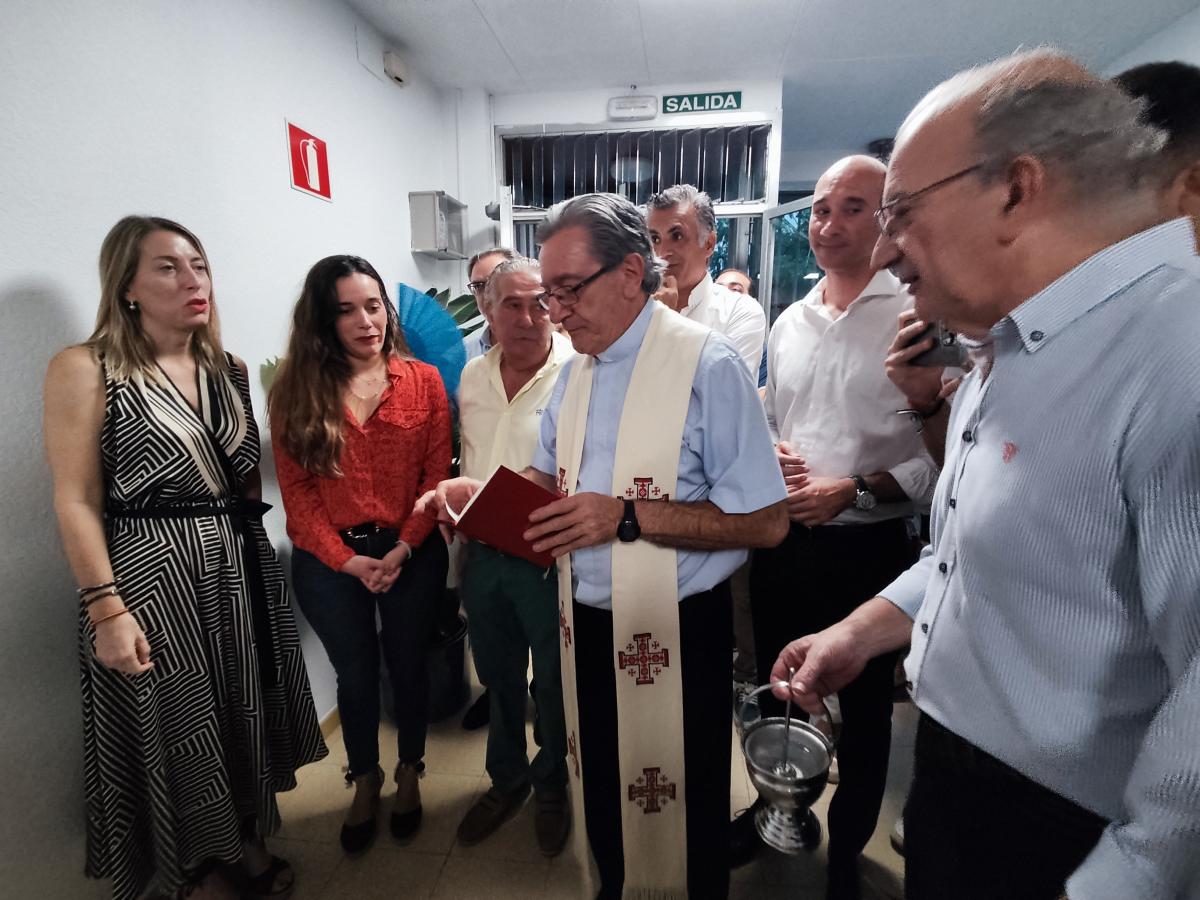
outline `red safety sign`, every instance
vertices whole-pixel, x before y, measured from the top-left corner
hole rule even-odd
[[[322,198],[326,200],[331,200],[327,146],[326,142],[288,122],[287,127],[290,160],[291,182],[293,188]]]

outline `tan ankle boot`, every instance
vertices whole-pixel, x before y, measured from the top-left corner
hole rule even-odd
[[[345,852],[354,853],[364,851],[374,838],[376,827],[376,818],[384,775],[382,769],[377,766],[374,771],[348,779],[355,789],[355,795],[341,831],[341,843]]]
[[[395,774],[397,790],[390,826],[393,836],[398,840],[407,840],[415,833],[421,823],[422,809],[418,782],[424,770],[424,763],[410,764],[398,763]]]

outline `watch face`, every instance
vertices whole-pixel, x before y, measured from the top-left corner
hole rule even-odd
[[[638,539],[640,535],[640,527],[636,522],[628,520],[623,520],[618,527],[617,536],[621,542],[632,542]]]
[[[873,493],[866,491],[860,491],[857,495],[855,503],[856,508],[863,511],[869,511],[875,508],[877,504],[877,499]]]

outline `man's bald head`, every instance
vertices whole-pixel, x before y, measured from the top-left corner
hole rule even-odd
[[[874,157],[863,155],[851,155],[838,160],[821,175],[816,184],[814,196],[820,197],[823,188],[827,187],[830,181],[839,178],[852,179],[865,185],[877,180],[881,194],[887,170],[886,165]]]
[[[827,169],[818,180],[814,192],[809,223],[809,240],[818,263],[827,273],[857,278],[869,274],[871,253],[878,236],[873,214],[881,202],[887,167],[878,160],[868,156],[855,155],[840,159]]]
[[[1048,82],[1083,85],[1099,80],[1073,59],[1050,49],[1043,48],[1002,58],[985,65],[962,71],[933,88],[921,99],[905,119],[897,133],[896,144],[904,142],[919,128],[934,120],[947,116],[962,115],[972,118],[988,105],[989,101],[1008,92],[1017,91]]]
[[[910,288],[922,318],[944,320],[957,330],[980,337],[1004,315],[1080,261],[1112,243],[1163,220],[1158,197],[1161,133],[1140,119],[1141,104],[1060,53],[1043,49],[1014,55],[959,74],[935,88],[919,102],[900,128],[885,187],[885,232],[876,249],[874,265],[890,267]]]
[[[986,183],[998,179],[1011,161],[1022,155],[1036,157],[1053,175],[1053,185],[1070,193],[1075,204],[1125,205],[1158,175],[1163,134],[1141,120],[1141,106],[1113,84],[1099,79],[1074,60],[1057,51],[1043,48],[1013,55],[955,75],[929,92],[906,118],[897,135],[896,157],[904,157],[914,144],[950,141],[962,153],[980,163],[980,176]]]

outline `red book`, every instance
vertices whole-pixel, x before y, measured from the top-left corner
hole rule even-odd
[[[457,530],[471,539],[479,541],[507,554],[525,559],[543,568],[548,568],[554,564],[554,559],[549,552],[538,553],[522,536],[530,526],[528,518],[531,512],[559,499],[556,495],[530,480],[501,465],[459,513],[447,508]]]

